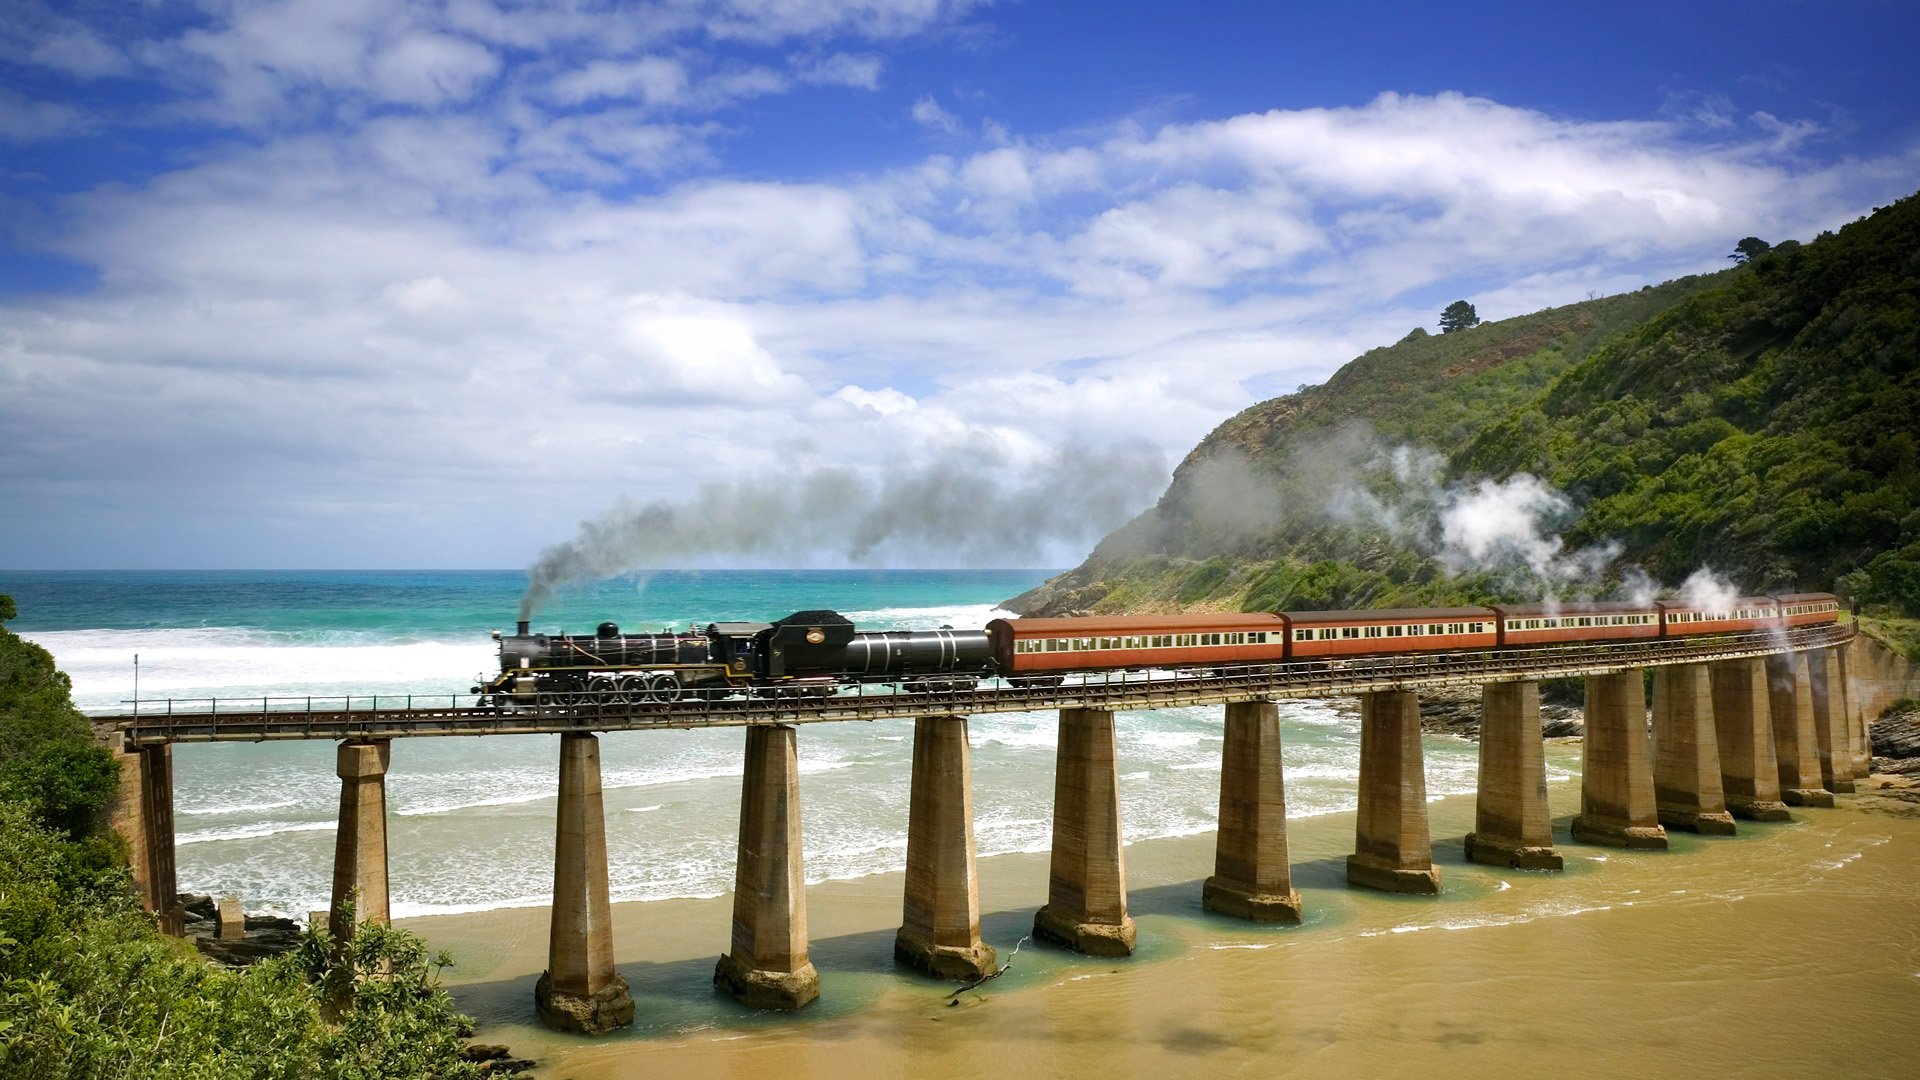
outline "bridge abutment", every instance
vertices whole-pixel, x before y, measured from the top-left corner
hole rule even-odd
[[[338,940],[351,936],[354,925],[390,924],[389,866],[386,824],[385,776],[390,764],[391,740],[340,743],[336,754],[336,771],[341,781],[341,796],[328,924],[330,933]]]
[[[902,926],[896,936],[895,959],[942,979],[975,980],[993,970],[996,952],[980,940],[980,907],[973,822],[967,718],[959,715],[916,718],[913,748]]]
[[[747,727],[731,944],[716,966],[714,982],[742,1003],[759,1009],[797,1010],[818,999],[819,979],[809,954],[797,761],[797,731],[790,725]]]
[[[1226,707],[1215,872],[1203,883],[1203,906],[1210,911],[1258,922],[1297,923],[1301,918],[1300,896],[1291,884],[1287,839],[1280,722],[1277,703],[1270,701],[1229,702]]]
[[[1790,821],[1790,813],[1781,798],[1779,774],[1771,725],[1771,708],[1767,674],[1762,659],[1752,658],[1717,662],[1708,666],[1716,740],[1719,750],[1722,787],[1728,810],[1737,817],[1761,821]]]
[[[1539,683],[1531,681],[1484,684],[1475,829],[1466,838],[1466,855],[1473,862],[1522,869],[1559,871],[1565,864],[1553,845],[1540,718]]]
[[[1822,787],[1812,706],[1808,658],[1804,651],[1771,656],[1766,659],[1772,727],[1782,800],[1789,805],[1827,807],[1834,806],[1833,794]]]
[[[1436,894],[1440,891],[1440,871],[1432,863],[1423,756],[1417,697],[1408,691],[1382,691],[1362,694],[1362,729],[1355,853],[1347,859],[1347,877],[1349,884],[1397,893]]]
[[[1845,710],[1844,678],[1835,649],[1820,649],[1807,652],[1811,704],[1815,730],[1815,739],[1822,786],[1832,793],[1851,793],[1855,791],[1852,752],[1848,743]]]
[[[1662,826],[1711,835],[1733,835],[1736,824],[1726,806],[1716,728],[1711,678],[1706,665],[1689,664],[1654,668],[1652,728],[1654,751],[1654,782],[1657,819]]]
[[[113,825],[126,842],[129,864],[143,909],[154,915],[162,932],[175,936],[184,935],[184,909],[178,898],[174,824],[171,743],[127,748],[124,733],[114,733],[113,748],[121,769]]]
[[[1573,820],[1572,833],[1576,840],[1608,846],[1656,850],[1668,848],[1667,834],[1658,819],[1648,744],[1647,715],[1643,677],[1639,668],[1612,674],[1587,677],[1581,814]]]
[[[1136,927],[1127,910],[1119,799],[1114,713],[1102,709],[1064,708],[1059,715],[1048,903],[1035,914],[1035,933],[1039,937],[1090,955],[1125,956],[1134,952]]]
[[[561,736],[556,827],[554,883],[550,931],[549,966],[535,987],[536,1012],[548,1028],[597,1035],[631,1023],[635,1008],[625,980],[614,968],[609,885],[598,736],[588,733],[566,733]]]

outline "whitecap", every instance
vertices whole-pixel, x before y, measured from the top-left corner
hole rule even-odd
[[[176,846],[271,836],[289,832],[331,831],[337,829],[337,823],[330,821],[316,822],[266,822],[227,828],[204,830],[182,834],[175,839]]]

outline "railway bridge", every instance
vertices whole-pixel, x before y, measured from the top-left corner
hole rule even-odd
[[[1860,694],[1850,689],[1845,656],[1852,626],[1827,625],[1758,633],[1236,667],[1229,671],[1123,671],[1071,677],[1058,687],[1000,685],[908,691],[894,685],[851,684],[830,695],[634,703],[616,698],[512,707],[462,705],[465,696],[143,701],[119,724],[123,818],[144,903],[175,934],[183,922],[175,877],[171,745],[184,742],[334,739],[341,792],[329,925],[389,921],[385,777],[396,740],[434,736],[551,733],[561,735],[549,964],[534,990],[540,1016],[555,1028],[598,1033],[630,1022],[634,1005],[614,964],[597,734],[610,731],[746,727],[732,938],[716,969],[715,982],[754,1007],[798,1009],[818,997],[818,977],[809,959],[796,748],[800,724],[906,718],[915,720],[903,913],[895,949],[900,961],[940,977],[966,980],[993,970],[995,954],[981,939],[967,729],[971,714],[1059,710],[1049,894],[1034,918],[1037,936],[1091,955],[1132,953],[1137,933],[1128,912],[1114,724],[1117,711],[1220,704],[1225,712],[1215,872],[1202,885],[1207,909],[1260,922],[1299,921],[1301,904],[1289,870],[1278,701],[1355,694],[1363,704],[1356,846],[1346,865],[1351,885],[1405,893],[1439,892],[1429,832],[1417,695],[1436,688],[1481,686],[1484,707],[1475,829],[1465,845],[1472,861],[1533,870],[1560,870],[1548,812],[1538,687],[1543,678],[1585,677],[1586,717],[1581,806],[1571,833],[1578,843],[1664,849],[1668,828],[1731,835],[1736,819],[1786,820],[1790,806],[1827,806],[1866,772],[1868,754]]]

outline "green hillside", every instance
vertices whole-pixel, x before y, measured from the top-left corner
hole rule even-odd
[[[1224,422],[1185,459],[1160,502],[1102,542],[1083,565],[1008,603],[1024,613],[1392,606],[1612,593],[1637,582],[1633,565],[1667,588],[1706,565],[1742,590],[1834,589],[1871,605],[1920,612],[1920,374],[1920,197],[1912,197],[1805,245],[1788,242],[1740,267],[1443,335],[1414,334],[1351,361],[1323,385],[1261,403]],[[1540,538],[1467,559],[1476,530],[1527,497],[1540,506]]]

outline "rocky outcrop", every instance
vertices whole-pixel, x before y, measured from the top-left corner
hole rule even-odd
[[[276,916],[247,914],[244,918],[244,936],[222,939],[219,934],[218,901],[205,894],[183,894],[181,898],[185,911],[185,932],[202,954],[217,963],[230,967],[244,967],[266,958],[292,950],[298,944],[303,930],[294,920]]]
[[[1920,778],[1920,703],[1909,702],[1902,707],[1890,711],[1873,722],[1870,727],[1873,757],[1873,772],[1878,773],[1910,776]]]
[[[1482,719],[1482,697],[1479,688],[1424,690],[1418,695],[1422,730],[1430,734],[1447,734],[1478,741]],[[1548,700],[1543,697],[1541,712],[1542,735],[1546,738],[1581,737],[1584,733],[1584,714],[1581,706]],[[1360,706],[1357,696],[1326,699],[1336,712],[1358,718]]]
[[[534,1060],[514,1058],[509,1047],[504,1045],[474,1043],[467,1046],[462,1053],[463,1059],[479,1065],[482,1075],[491,1077],[526,1074],[538,1064]]]

